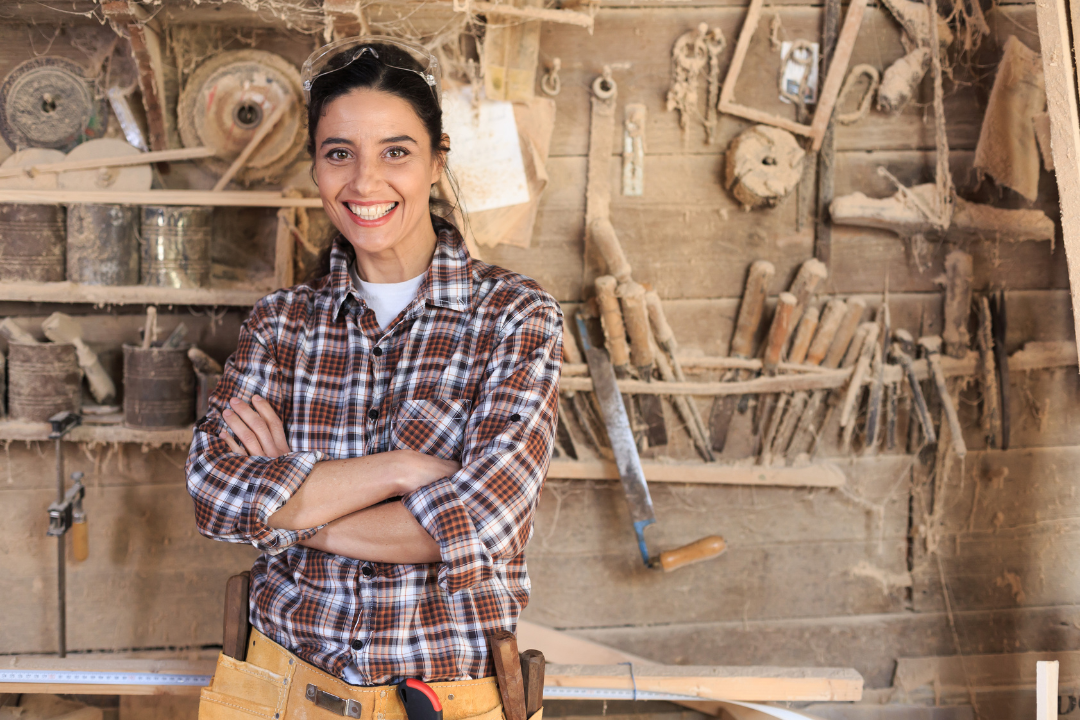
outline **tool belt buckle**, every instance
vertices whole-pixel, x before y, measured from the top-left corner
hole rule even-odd
[[[361,719],[362,704],[357,700],[341,698],[320,689],[313,684],[307,684],[305,694],[306,698],[318,707],[345,717]]]

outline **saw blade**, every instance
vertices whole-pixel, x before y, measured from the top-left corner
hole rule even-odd
[[[102,136],[105,132],[108,115],[107,103],[104,98],[96,98],[92,83],[84,77],[83,68],[73,61],[59,57],[46,56],[31,59],[20,64],[7,75],[0,87],[0,134],[12,149],[39,147],[68,150],[84,140]]]

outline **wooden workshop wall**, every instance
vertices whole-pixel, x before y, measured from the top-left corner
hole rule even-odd
[[[649,540],[661,548],[689,542],[710,531],[726,536],[730,549],[721,559],[664,576],[642,570],[619,487],[613,483],[554,479],[546,485],[528,554],[534,596],[523,617],[660,661],[696,664],[790,664],[855,666],[873,689],[890,686],[896,657],[1080,649],[1074,505],[1080,454],[1077,368],[1012,374],[1013,450],[984,452],[971,393],[964,395],[970,453],[935,488],[944,511],[929,517],[919,505],[927,488],[913,486],[913,457],[837,458],[849,480],[843,490],[665,484],[652,489],[659,522]],[[718,143],[707,146],[700,123],[681,133],[676,114],[664,110],[674,39],[703,22],[724,29],[727,65],[745,10],[742,2],[607,2],[601,3],[593,36],[578,28],[544,24],[541,37],[541,66],[561,58],[561,84],[546,190],[530,248],[485,248],[484,259],[533,275],[571,311],[582,299],[584,197],[590,84],[606,63],[619,86],[616,119],[628,101],[647,105],[645,195],[630,199],[619,194],[621,130],[612,148],[613,221],[638,279],[658,289],[684,351],[724,355],[748,264],[766,258],[778,267],[772,294],[784,289],[800,263],[813,255],[813,217],[793,194],[773,210],[744,212],[721,186],[724,147],[747,124],[722,115]],[[219,643],[223,580],[253,560],[252,549],[199,538],[183,479],[184,449],[69,446],[69,469],[87,472],[92,558],[69,569],[69,648],[82,649],[189,647]],[[0,601],[5,608],[0,653],[47,652],[54,647],[54,543],[44,535],[54,480],[52,448],[42,444],[10,443],[0,471]],[[828,293],[865,295],[872,308],[887,289],[895,325],[916,334],[941,331],[941,263],[949,244],[933,245],[928,268],[917,269],[904,242],[887,232],[834,227]],[[975,241],[963,247],[975,258],[975,291],[1009,290],[1009,352],[1032,340],[1072,340],[1066,269],[1062,244]],[[896,118],[873,112],[858,124],[837,129],[836,194],[857,190],[882,198],[895,190],[876,170],[883,165],[905,184],[933,179],[933,129],[927,94]],[[1036,50],[1034,4],[999,4],[987,17],[993,32],[976,72],[985,84],[949,94],[946,105],[954,178],[965,197],[983,197],[969,168],[1001,42],[1011,33]],[[775,14],[781,39],[819,38],[821,7],[784,1],[768,6],[735,97],[742,103],[791,116],[775,98],[778,55],[765,36]],[[852,60],[883,68],[903,54],[898,26],[882,8],[869,8]],[[35,24],[0,25],[0,76],[48,42],[52,29]],[[227,356],[239,313],[223,325],[199,327],[196,338]],[[1038,206],[1057,218],[1054,178],[1044,172]],[[316,40],[306,35],[283,47],[297,64]],[[4,313],[43,317],[57,307],[18,305]],[[256,44],[281,51],[280,32],[257,37]],[[135,333],[135,319],[128,317],[114,331]],[[60,35],[49,52],[68,53]],[[78,312],[108,316],[108,310],[81,307]]]

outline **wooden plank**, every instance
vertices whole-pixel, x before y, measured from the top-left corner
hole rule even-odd
[[[593,666],[589,665],[552,665],[546,671],[546,687],[594,687],[670,693],[715,700],[771,701],[858,701],[862,695],[863,679],[857,672],[850,668],[813,668],[642,665],[633,667],[633,680],[626,665]]]
[[[14,168],[0,169],[0,178],[15,177],[25,174],[49,172],[55,173],[97,168],[126,166],[212,157],[215,153],[211,148],[196,147],[170,150],[147,152],[138,154],[79,161],[68,161],[39,164],[24,168]]]
[[[135,192],[28,190],[0,190],[0,203],[50,204],[97,203],[156,205],[196,205],[220,207],[291,207],[322,208],[321,198],[287,197],[278,192],[268,191],[226,191],[180,190],[154,190]]]
[[[797,467],[728,466],[709,463],[657,463],[643,462],[642,466],[647,482],[660,482],[729,485],[777,486],[790,487],[842,487],[846,482],[845,474],[838,465],[830,463],[818,463]],[[587,480],[619,480],[618,470],[614,463],[602,461],[576,461],[552,460],[548,470],[547,478]]]
[[[270,292],[270,288],[260,289],[166,288],[143,286],[117,286],[85,285],[67,282],[0,282],[0,301],[64,303],[86,303],[100,306],[133,304],[226,306],[249,307]]]
[[[168,445],[189,446],[192,440],[193,426],[161,430],[151,430],[127,427],[121,424],[109,425],[100,425],[84,424],[74,429],[65,437],[68,442],[111,443],[131,443],[155,446]],[[41,423],[15,420],[2,420],[0,424],[0,440],[41,441],[48,439],[52,427],[46,422]]]
[[[1051,127],[1051,144],[1060,201],[1062,226],[1070,283],[1073,290],[1072,302],[1077,341],[1080,341],[1080,117],[1077,98],[1077,78],[1069,32],[1070,26],[1065,0],[1038,0],[1036,7],[1049,115]]]

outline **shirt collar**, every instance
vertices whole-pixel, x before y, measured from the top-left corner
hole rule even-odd
[[[417,296],[436,306],[459,311],[466,311],[470,307],[471,291],[470,257],[463,238],[454,226],[441,223],[437,225],[437,242],[435,251],[425,279],[418,289]],[[337,318],[343,304],[350,293],[354,292],[348,268],[355,256],[354,250],[340,233],[335,240],[331,250],[329,279],[333,300],[333,317]]]

